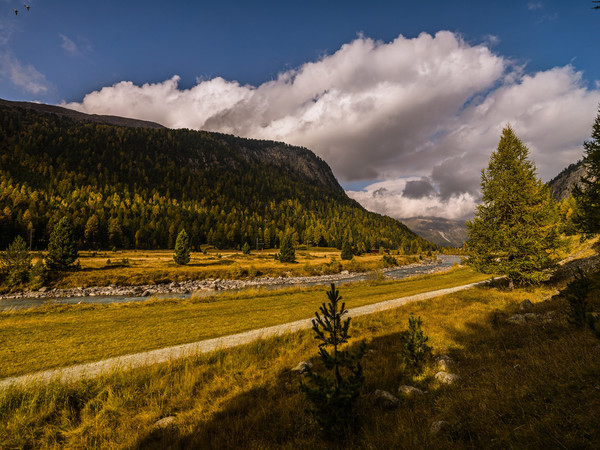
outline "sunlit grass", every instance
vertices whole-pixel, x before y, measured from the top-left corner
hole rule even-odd
[[[4,377],[96,360],[223,336],[312,317],[320,304],[325,287],[295,288],[275,291],[259,290],[242,291],[204,298],[200,297],[183,300],[150,300],[146,302],[49,306],[31,310],[0,313],[0,362],[0,377]],[[459,269],[443,274],[429,275],[401,281],[380,281],[356,283],[344,287],[344,296],[350,306],[354,307],[437,289],[480,281],[490,276],[475,273],[468,269]]]
[[[565,300],[550,298],[559,285],[508,292],[492,288],[478,288],[403,306],[391,311],[353,319],[351,327],[352,343],[364,338],[370,350],[363,361],[366,381],[357,411],[363,426],[347,435],[342,447],[361,448],[597,448],[600,440],[596,411],[600,410],[600,343],[589,330],[575,331],[564,318]],[[155,366],[110,374],[97,379],[66,385],[54,383],[44,387],[12,388],[0,393],[0,443],[9,448],[319,448],[337,448],[323,440],[305,412],[307,405],[299,390],[297,377],[289,372],[299,361],[311,358],[316,361],[317,348],[310,329],[235,348]],[[414,377],[404,371],[398,357],[409,314],[419,315],[436,354],[447,353],[459,363],[453,371],[463,377],[459,385],[443,386],[433,379],[437,369],[431,362],[422,376]],[[401,397],[400,408],[388,412],[374,406],[371,396],[375,389],[384,389],[395,394],[400,384],[414,385],[430,393],[416,398]],[[505,319],[518,311],[524,298],[534,302],[532,312],[557,311],[556,320],[515,325]],[[433,420],[446,420],[449,424],[445,433],[433,437],[429,430]],[[163,430],[152,426],[159,418],[174,415],[175,424]],[[340,289],[349,307],[356,306],[350,286]],[[323,289],[313,292],[316,301],[325,301]]]

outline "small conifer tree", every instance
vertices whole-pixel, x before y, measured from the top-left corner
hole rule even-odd
[[[292,240],[292,237],[290,233],[286,233],[281,240],[280,251],[278,254],[278,258],[280,262],[286,262],[288,263],[295,262],[295,251]]]
[[[586,315],[589,309],[587,299],[591,289],[591,281],[588,275],[582,272],[579,268],[578,272],[573,280],[568,283],[566,289],[562,293],[566,298],[569,304],[568,317],[569,322],[579,329],[586,324]]]
[[[50,236],[48,247],[48,254],[46,260],[46,266],[51,270],[67,270],[73,268],[78,255],[75,239],[73,224],[70,218],[65,216],[55,226]]]
[[[340,256],[342,260],[351,260],[353,257],[352,249],[350,244],[348,240],[344,240],[342,245],[341,252],[341,256]]]
[[[330,303],[323,303],[319,309],[322,315],[316,312],[316,318],[312,322],[315,339],[319,340],[319,355],[324,368],[329,371],[332,375],[322,375],[307,367],[307,372],[309,383],[300,382],[301,389],[305,396],[312,403],[312,414],[325,437],[335,440],[342,437],[351,420],[354,416],[353,408],[364,382],[364,377],[362,371],[361,360],[366,350],[366,345],[362,341],[356,352],[350,352],[341,348],[350,338],[349,332],[350,318],[342,320],[347,311],[344,303],[340,303],[342,298],[333,283],[330,290],[326,292]],[[332,348],[332,353],[328,351],[327,347]]]
[[[403,361],[406,367],[418,374],[422,372],[426,359],[431,356],[431,347],[427,344],[428,338],[421,329],[422,321],[420,317],[415,317],[411,315],[408,320],[409,325],[408,328],[401,352]]]
[[[6,276],[6,281],[9,286],[16,286],[24,284],[28,279],[31,266],[31,257],[26,243],[21,236],[17,236],[7,249],[5,253],[0,256],[0,269]]]
[[[190,262],[190,257],[191,247],[190,243],[189,238],[184,228],[178,235],[175,244],[175,252],[173,258],[176,264],[180,265],[184,265]]]
[[[249,242],[245,242],[242,248],[242,253],[247,255],[251,253],[251,249],[249,244],[247,243]]]

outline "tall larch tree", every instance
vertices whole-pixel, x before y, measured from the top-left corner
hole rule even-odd
[[[584,148],[586,152],[586,156],[584,160],[584,164],[587,170],[587,175],[583,177],[573,190],[573,195],[576,201],[576,207],[573,221],[576,227],[585,234],[596,234],[600,233],[600,105],[592,130],[591,140],[584,142]]]
[[[48,254],[46,260],[47,267],[52,270],[67,270],[73,268],[75,262],[78,257],[78,253],[75,239],[73,223],[71,219],[65,216],[57,223],[50,236],[48,247]]]
[[[528,159],[529,153],[527,148],[514,133],[509,125],[503,131],[496,151],[492,153],[488,167],[481,175],[482,202],[477,208],[475,217],[467,223],[468,232],[469,264],[480,272],[506,275],[512,283],[520,285],[535,284],[547,278],[556,263],[556,252],[559,237],[556,203],[550,198],[547,185],[537,178],[535,165]]]

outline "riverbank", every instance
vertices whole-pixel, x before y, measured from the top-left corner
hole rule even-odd
[[[115,298],[130,301],[152,297],[205,295],[212,292],[227,290],[239,290],[247,288],[269,287],[304,286],[333,283],[340,284],[366,280],[370,275],[363,272],[355,272],[343,271],[337,274],[327,275],[286,277],[282,276],[274,277],[267,276],[248,279],[226,279],[192,280],[155,284],[120,286],[113,285],[66,289],[50,288],[44,287],[38,290],[17,292],[0,295],[0,309],[7,307],[19,307],[13,302],[9,305],[3,305],[1,300],[46,300],[77,299],[91,301],[102,298],[107,303],[106,299]],[[400,279],[407,276],[433,273],[447,270],[459,259],[449,256],[441,256],[435,260],[427,260],[422,263],[389,268],[380,270],[385,278]]]

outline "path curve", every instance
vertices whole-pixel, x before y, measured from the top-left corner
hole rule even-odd
[[[7,378],[0,380],[0,390],[12,385],[23,385],[31,383],[47,383],[53,380],[59,380],[63,382],[71,382],[83,378],[92,378],[115,369],[130,369],[158,363],[162,363],[181,358],[250,343],[254,341],[310,328],[312,327],[312,318],[284,324],[262,328],[241,333],[139,353],[115,357],[91,363],[86,363],[68,367],[37,372],[21,376]],[[357,317],[396,308],[409,303],[446,295],[488,283],[488,280],[465,285],[442,289],[394,299],[354,308],[348,310],[350,317]]]

